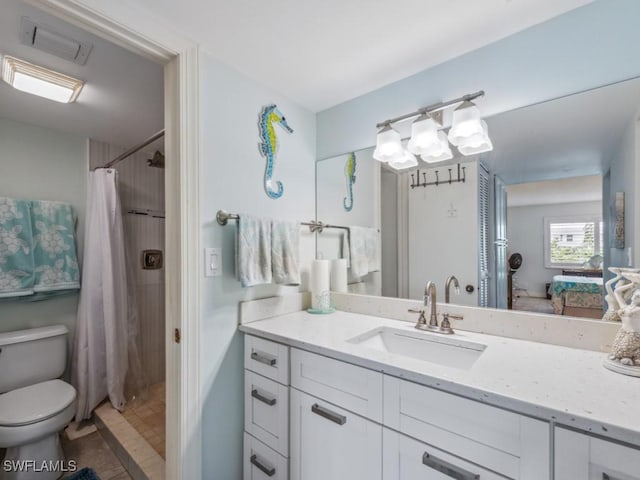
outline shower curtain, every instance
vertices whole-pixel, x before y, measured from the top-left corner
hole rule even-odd
[[[72,367],[72,382],[77,390],[76,422],[90,417],[92,410],[107,397],[115,409],[122,410],[125,404],[125,383],[128,374],[139,378],[141,372],[132,371],[130,367],[139,365],[136,344],[138,326],[136,305],[128,287],[129,277],[122,216],[118,192],[118,172],[114,169],[98,169],[89,173],[82,283],[78,311]]]

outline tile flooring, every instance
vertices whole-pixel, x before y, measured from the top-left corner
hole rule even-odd
[[[116,456],[103,439],[98,431],[72,441],[68,440],[65,435],[61,435],[61,441],[66,460],[76,460],[78,469],[86,467],[93,468],[101,480],[131,480],[130,476],[125,469]]]
[[[165,439],[166,435],[165,420],[166,407],[165,402],[165,382],[153,384],[150,388],[147,400],[137,399],[129,403],[122,414],[127,421],[134,427],[163,459],[165,459]]]

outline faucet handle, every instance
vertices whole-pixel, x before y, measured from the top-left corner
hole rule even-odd
[[[425,313],[424,309],[418,309],[420,310],[412,309],[408,309],[408,312],[413,313],[418,313],[419,317],[415,327],[418,328],[423,328],[424,325],[426,325],[426,319],[424,313]]]
[[[454,331],[451,326],[450,321],[449,319],[462,320],[463,320],[463,316],[461,315],[452,314],[448,313],[443,313],[443,319],[442,319],[440,327],[444,334],[445,333],[453,334],[455,332]]]

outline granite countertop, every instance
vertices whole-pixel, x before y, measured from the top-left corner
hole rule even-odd
[[[509,410],[640,446],[640,379],[618,374],[605,369],[602,365],[605,354],[597,352],[458,330],[448,338],[484,344],[486,348],[476,362],[467,370],[427,362],[347,342],[347,340],[379,327],[391,327],[413,333],[417,332],[409,322],[340,311],[330,315],[313,315],[302,311],[240,325],[241,331],[312,352],[317,353]],[[421,331],[425,335],[441,335]]]

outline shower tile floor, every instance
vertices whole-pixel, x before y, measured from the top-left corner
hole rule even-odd
[[[161,382],[153,385],[149,387],[149,394],[147,400],[137,399],[129,403],[122,414],[129,423],[151,446],[164,460],[165,458],[165,447],[166,431],[165,414],[166,410],[165,397],[165,383]]]
[[[75,460],[78,470],[86,467],[91,467],[96,472],[101,480],[131,480],[131,477],[125,469],[114,453],[97,431],[88,435],[74,440],[68,440],[64,434],[61,437],[61,442],[64,453],[67,460]]]

